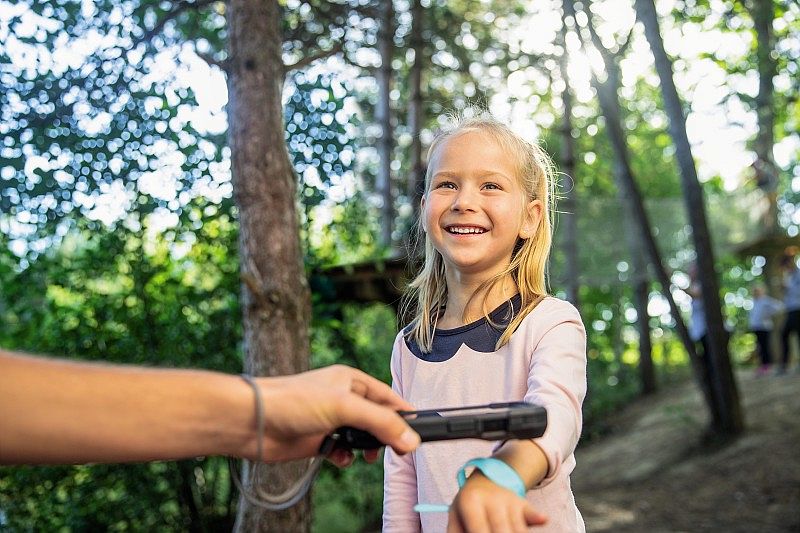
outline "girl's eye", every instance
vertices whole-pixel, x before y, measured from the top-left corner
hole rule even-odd
[[[434,187],[438,189],[441,188],[454,189],[457,187],[456,186],[453,182],[449,181],[444,181],[437,183]]]
[[[485,184],[482,186],[486,189],[493,190],[501,190],[501,188],[498,184],[490,182]]]

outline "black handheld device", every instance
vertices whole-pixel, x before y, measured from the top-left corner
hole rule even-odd
[[[508,402],[473,406],[416,411],[401,411],[400,413],[414,430],[420,435],[422,442],[461,439],[502,440],[536,438],[543,434],[547,425],[547,414],[545,408],[525,402]],[[321,450],[336,448],[353,449],[372,449],[384,446],[378,439],[368,432],[348,426],[337,428],[323,443]]]

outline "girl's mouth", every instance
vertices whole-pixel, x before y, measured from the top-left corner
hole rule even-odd
[[[463,235],[482,234],[488,231],[486,229],[478,226],[455,225],[445,226],[446,232],[456,235]]]

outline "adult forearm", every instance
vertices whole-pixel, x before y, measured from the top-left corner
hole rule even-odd
[[[204,371],[188,370],[167,370],[91,364],[24,356],[0,351],[0,432],[0,463],[69,463],[135,461],[178,458],[209,454],[232,454],[248,445],[253,438],[254,416],[252,391],[238,377]]]

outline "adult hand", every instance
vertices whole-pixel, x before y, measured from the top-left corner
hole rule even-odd
[[[450,507],[447,533],[483,533],[496,532],[523,533],[528,531],[529,526],[545,524],[548,518],[535,510],[527,500],[520,497],[510,490],[497,485],[476,470],[468,479],[457,495]]]
[[[314,455],[319,448],[324,437],[340,426],[347,425],[368,431],[401,454],[411,451],[420,443],[419,437],[395,411],[400,410],[412,410],[412,406],[395,394],[388,385],[360,371],[346,366],[336,365],[300,374],[257,379],[262,389],[265,417],[264,460],[273,461],[293,459]],[[353,460],[352,452],[337,449],[329,458],[338,465],[345,466]],[[367,460],[374,461],[377,457],[377,449],[365,452]],[[253,442],[247,455],[255,456],[255,442]]]

